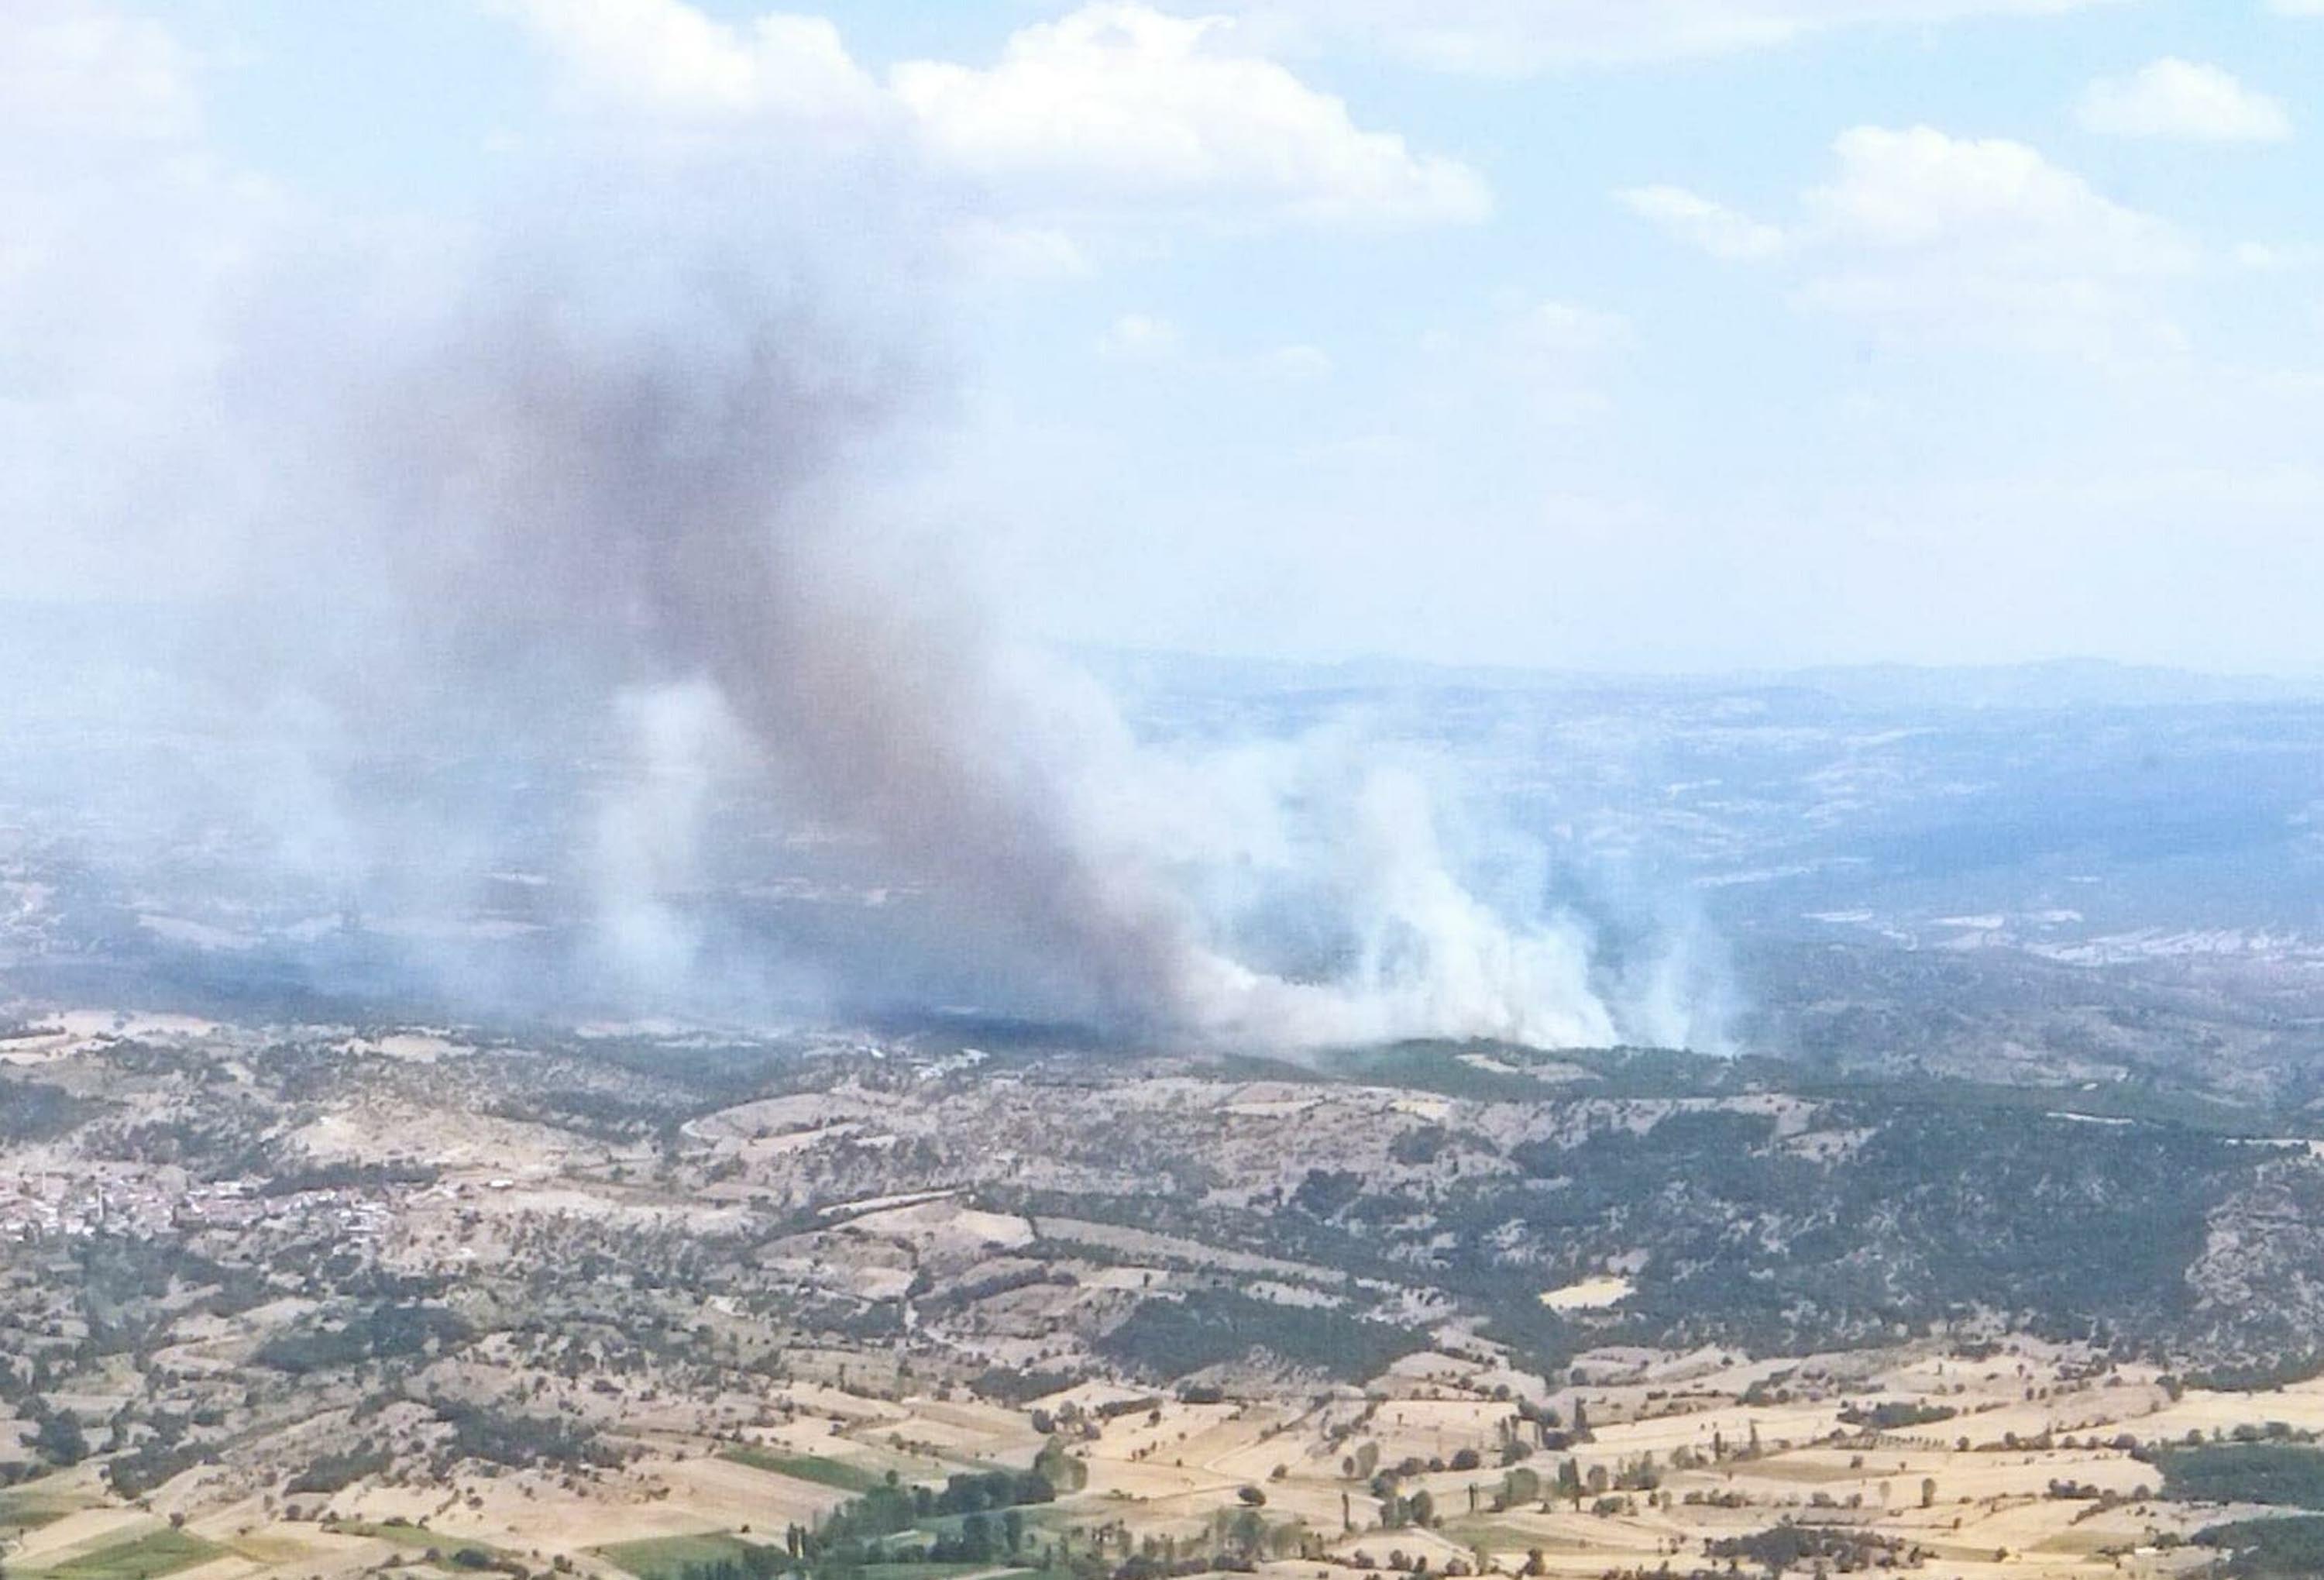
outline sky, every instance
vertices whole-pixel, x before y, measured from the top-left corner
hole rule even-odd
[[[1035,640],[1314,659],[1357,657],[1622,670],[1700,670],[1877,661],[1974,664],[2080,654],[2226,671],[2324,672],[2324,0],[1155,0],[1154,5],[899,0],[779,14],[733,0],[13,1],[0,15],[0,599],[175,599],[211,585],[223,550],[164,457],[211,448],[219,298],[300,251],[455,233],[532,191],[544,149],[583,162],[712,146],[765,165],[769,204],[802,177],[865,192],[861,233],[844,199],[815,211],[854,270],[906,274],[930,367],[910,442],[881,456],[876,507],[943,544],[927,574],[964,577],[1001,627]]]

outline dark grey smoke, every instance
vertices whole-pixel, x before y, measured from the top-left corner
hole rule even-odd
[[[783,929],[711,929],[706,899],[744,870],[723,840],[810,837],[844,846],[868,918],[890,890],[910,901],[836,941],[848,980],[909,996],[927,958],[968,966],[951,979],[1001,985],[1010,1005],[1148,1030],[1296,1046],[1434,1033],[1592,1044],[1702,1025],[1682,963],[1609,984],[1572,916],[1481,902],[1425,772],[1346,732],[1169,752],[1136,740],[1094,682],[996,639],[976,614],[971,541],[899,529],[886,489],[949,413],[944,320],[950,197],[873,144],[822,171],[760,145],[704,149],[676,143],[571,151],[517,167],[499,206],[460,229],[271,212],[196,311],[185,356],[139,394],[167,445],[138,448],[137,530],[182,535],[233,618],[206,630],[186,661],[232,716],[231,740],[197,745],[192,801],[231,802],[268,832],[268,882],[381,923],[473,993],[502,993],[460,932],[431,937],[414,919],[472,913],[476,895],[577,873],[588,887],[604,995],[666,1008],[704,1003],[705,976],[744,960],[769,983],[790,981]],[[92,442],[61,492],[96,494],[104,448]],[[595,803],[586,818],[542,812],[563,797]]]
[[[1071,761],[1114,744],[1074,732],[1119,730],[1102,711],[1068,720],[1001,672],[1006,661],[937,574],[934,587],[898,577],[903,545],[867,515],[860,471],[935,405],[924,325],[885,291],[849,285],[798,255],[813,244],[728,206],[750,190],[710,186],[643,203],[588,193],[602,208],[483,239],[462,266],[393,290],[327,273],[269,304],[235,383],[255,439],[280,456],[282,491],[258,559],[271,608],[300,607],[362,633],[357,650],[307,632],[272,653],[280,676],[391,721],[410,707],[402,688],[454,688],[485,708],[518,678],[604,694],[709,688],[799,816],[870,839],[891,876],[932,894],[948,922],[1012,955],[1076,1010],[1155,1024],[1174,1020],[1194,949],[1191,916],[1146,874],[1102,861],[1080,841],[1069,794]]]

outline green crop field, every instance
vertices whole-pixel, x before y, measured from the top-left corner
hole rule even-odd
[[[161,1529],[125,1541],[69,1557],[55,1566],[39,1572],[49,1580],[150,1580],[225,1556],[226,1549],[183,1530]]]
[[[727,1533],[707,1533],[697,1535],[676,1536],[615,1544],[595,1549],[599,1555],[641,1580],[678,1580],[688,1566],[705,1566],[742,1557],[752,1545]]]
[[[747,1446],[724,1449],[720,1456],[750,1467],[852,1492],[862,1492],[884,1483],[883,1474],[866,1466],[816,1455],[786,1454],[765,1448]]]

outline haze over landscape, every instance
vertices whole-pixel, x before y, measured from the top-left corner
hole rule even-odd
[[[2324,469],[2323,7],[2306,0],[1037,0],[772,11],[744,0],[0,0],[0,1568],[22,1580],[1178,1580],[1210,1575],[2304,1575],[2324,1568]]]
[[[1428,1031],[1723,1044],[1722,1009],[1686,888],[1655,893],[1461,790],[1460,747],[1420,764],[1365,745],[1367,698],[1305,733],[1158,751],[1056,646],[1418,657],[1626,670],[1868,657],[1987,661],[2070,652],[2313,673],[2304,619],[2269,605],[2314,584],[2309,472],[2319,336],[2250,333],[2258,303],[2318,311],[2294,113],[2230,67],[2254,58],[2296,77],[2317,31],[2286,14],[2212,22],[2201,41],[2228,65],[2162,64],[2028,90],[2043,51],[2128,60],[2159,22],[2103,7],[1965,6],[1914,17],[1831,11],[1323,14],[1285,7],[1206,17],[1103,5],[973,38],[964,19],[723,14],[676,4],[449,5],[325,21],[287,6],[112,12],[44,2],[11,14],[10,195],[23,220],[10,275],[10,593],[92,616],[62,642],[74,662],[154,622],[177,633],[161,670],[211,697],[276,768],[242,798],[254,872],[305,883],[328,906],[468,908],[506,843],[504,810],[455,791],[427,810],[375,804],[377,762],[456,739],[469,772],[609,751],[628,758],[562,857],[595,907],[595,965],[666,1004],[698,963],[705,922],[675,899],[720,866],[698,825],[720,790],[754,781],[779,795],[788,825],[859,843],[872,883],[932,895],[977,1003],[1296,1043]],[[1703,143],[1704,104],[1653,125],[1702,79],[1785,107],[1754,118],[1750,171]],[[1821,176],[1777,169],[1794,123],[1819,107],[1834,123]],[[1633,890],[1620,916],[1570,915],[1549,898],[1567,880]],[[1592,935],[1646,922],[1669,936],[1609,969]],[[1787,92],[1834,58],[1855,63],[1849,88]],[[757,966],[801,993],[820,966]],[[2215,210],[2152,213],[2140,188]],[[1966,86],[2006,50],[2006,88]]]

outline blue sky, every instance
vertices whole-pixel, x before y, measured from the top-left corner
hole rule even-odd
[[[0,176],[40,247],[104,249],[107,267],[0,268],[0,337],[60,320],[43,289],[158,297],[195,289],[173,271],[115,270],[119,254],[186,247],[140,232],[156,209],[297,209],[339,224],[455,224],[502,203],[549,143],[603,149],[676,137],[780,168],[866,160],[936,193],[938,328],[954,380],[881,484],[883,507],[951,533],[1001,624],[1037,637],[1318,657],[1380,652],[1449,661],[1662,670],[1868,660],[1981,662],[2081,653],[2223,670],[2324,670],[2324,5],[2312,0],[1196,0],[1195,5],[883,4],[788,15],[719,0],[420,0],[357,6],[235,0],[116,5],[33,0],[0,43],[0,103],[18,97]],[[124,548],[69,519],[99,463],[75,353],[56,349],[0,437],[43,480],[0,492],[0,528],[21,543],[0,593],[159,592],[179,579],[167,541]],[[132,219],[77,198],[192,161],[208,173]]]

